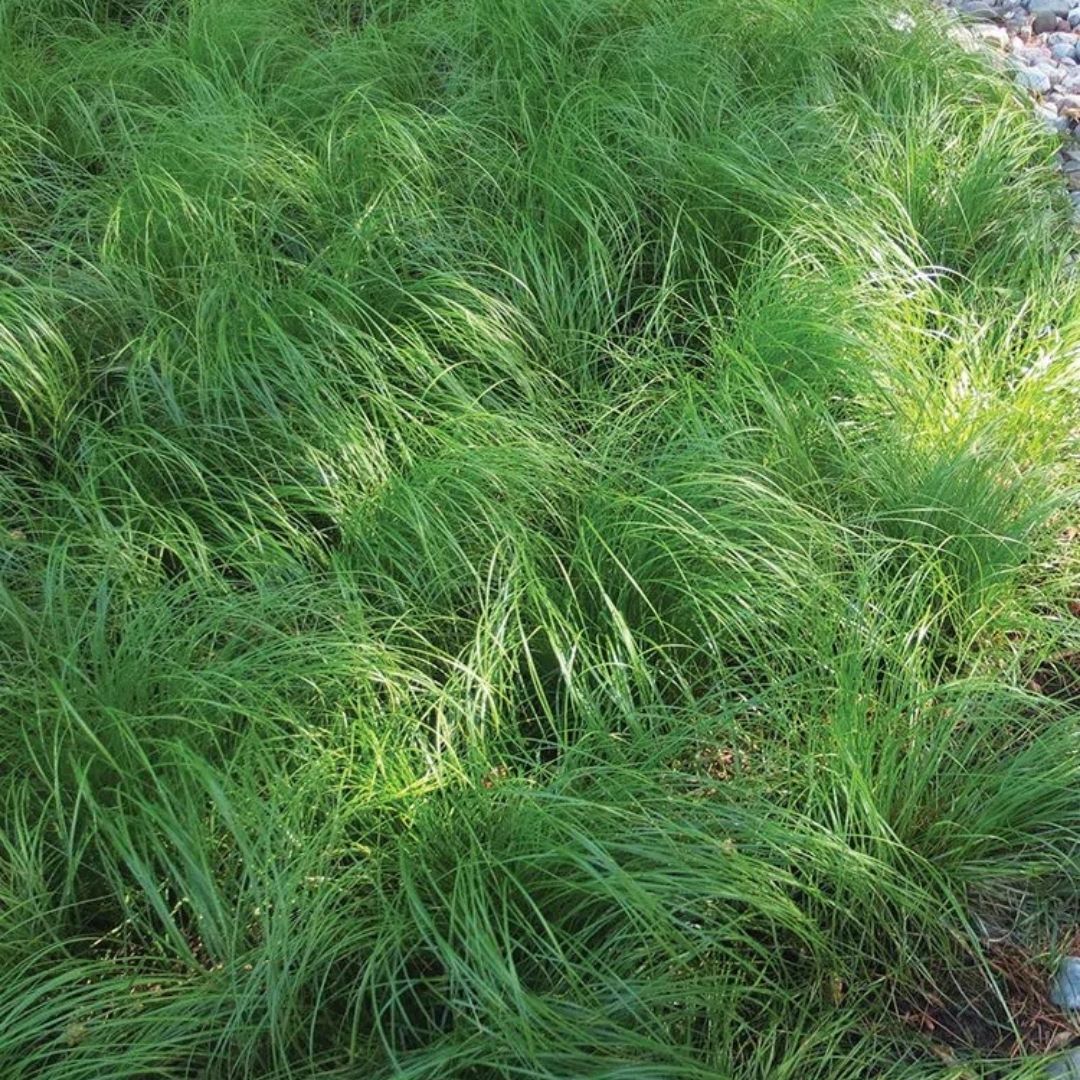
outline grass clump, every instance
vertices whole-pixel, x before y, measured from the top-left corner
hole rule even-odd
[[[1062,1044],[1021,992],[1074,927],[1080,833],[1075,522],[1077,292],[1051,146],[995,75],[948,45],[929,15],[908,33],[872,0],[705,3],[688,0],[265,0],[0,0],[0,658],[0,967],[0,1073],[9,1080],[183,1077],[845,1078],[995,1075],[1005,1058]]]

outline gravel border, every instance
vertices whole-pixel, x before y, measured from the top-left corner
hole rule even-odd
[[[965,49],[989,49],[1012,69],[1016,83],[1032,96],[1036,115],[1046,128],[1062,137],[1059,164],[1072,202],[1074,222],[1080,225],[1080,46],[1080,0],[941,0],[942,5],[956,14],[958,22],[949,32]]]

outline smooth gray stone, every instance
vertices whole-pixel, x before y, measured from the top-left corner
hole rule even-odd
[[[1050,992],[1050,999],[1052,1003],[1064,1009],[1071,1010],[1080,1010],[1080,956],[1071,956],[1063,959],[1052,981]]]
[[[968,19],[985,22],[995,22],[1000,20],[1002,13],[991,5],[980,0],[965,0],[960,9],[961,13]]]
[[[1072,5],[1065,0],[1030,0],[1028,7],[1032,14],[1048,13],[1058,17],[1066,17],[1068,14]]]
[[[1046,1074],[1048,1080],[1080,1080],[1080,1048],[1075,1048],[1063,1056],[1056,1059],[1049,1065]]]
[[[1048,77],[1052,85],[1056,86],[1064,82],[1066,75],[1064,67],[1054,61],[1048,60],[1042,60],[1036,67]]]
[[[1047,93],[1051,88],[1051,80],[1045,72],[1034,68],[1024,68],[1016,72],[1016,81],[1022,87],[1036,93]]]

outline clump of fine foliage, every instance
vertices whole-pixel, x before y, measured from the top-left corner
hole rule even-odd
[[[1046,943],[1077,912],[1080,764],[1070,653],[1080,647],[1070,496],[1076,468],[1078,306],[1067,262],[1069,223],[1050,144],[1000,77],[927,24],[906,32],[878,0],[0,0],[0,1074],[7,1080],[250,1078],[709,1080],[959,1076],[952,1055],[979,1071],[1006,1041],[943,1049],[909,1014],[983,993],[983,1025],[1020,1025],[981,927],[993,924]]]

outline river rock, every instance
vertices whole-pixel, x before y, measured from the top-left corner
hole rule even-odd
[[[1063,959],[1056,972],[1050,988],[1050,1000],[1054,1005],[1067,1010],[1080,1010],[1080,956],[1071,956]]]
[[[1066,1054],[1053,1060],[1046,1070],[1047,1080],[1080,1080],[1080,1048],[1074,1048]]]
[[[1051,14],[1057,17],[1067,17],[1072,6],[1067,0],[1031,0],[1027,5],[1029,10],[1033,15],[1044,14]]]
[[[1046,93],[1050,91],[1052,84],[1048,75],[1040,69],[1034,68],[1021,68],[1016,73],[1016,82],[1022,87],[1036,93]]]

